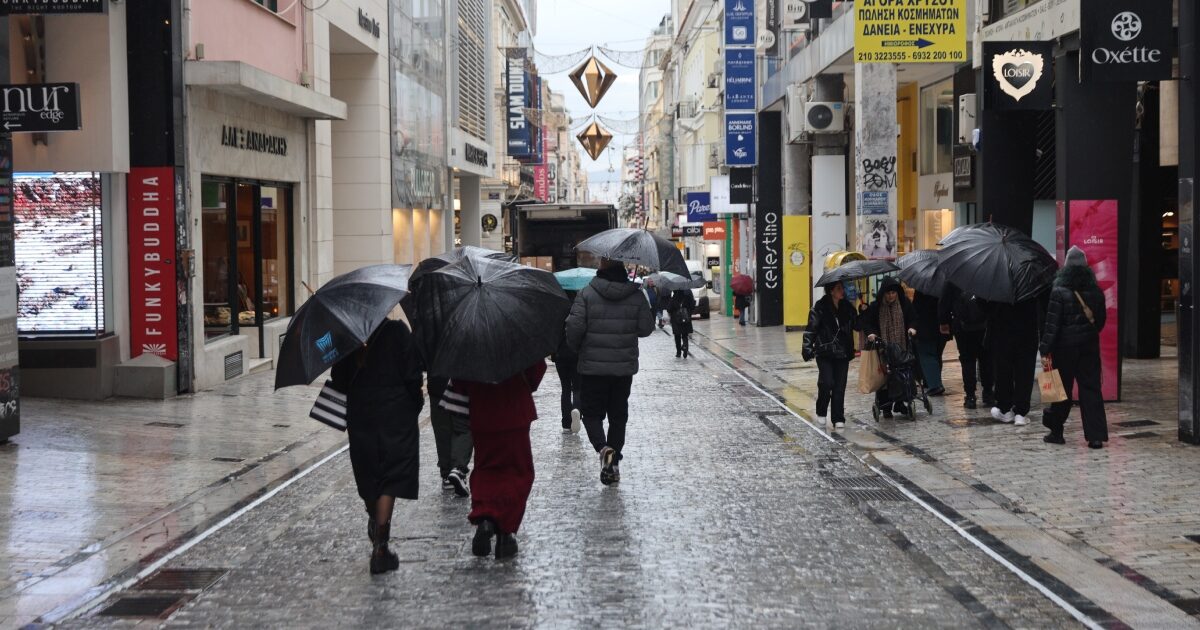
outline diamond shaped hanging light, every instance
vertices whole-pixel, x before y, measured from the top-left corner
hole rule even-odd
[[[593,55],[569,75],[572,82],[592,108],[595,108],[617,78],[616,74]]]
[[[612,139],[613,135],[601,128],[597,122],[593,122],[577,135],[577,138],[594,161],[599,157]]]

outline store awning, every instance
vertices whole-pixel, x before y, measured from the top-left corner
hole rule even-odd
[[[234,61],[187,61],[184,70],[186,86],[210,89],[306,118],[343,120],[347,118],[348,107],[346,103],[242,62]]]

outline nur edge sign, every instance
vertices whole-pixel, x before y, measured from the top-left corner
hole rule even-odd
[[[1081,6],[1081,78],[1099,81],[1149,81],[1170,79],[1172,74],[1173,41],[1172,34],[1172,4],[1165,0],[1087,0]]]
[[[0,84],[0,130],[10,133],[31,132],[71,131],[81,129],[79,84],[75,83],[55,83],[51,84]]]

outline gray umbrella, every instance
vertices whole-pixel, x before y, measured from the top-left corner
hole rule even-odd
[[[899,277],[906,284],[921,293],[941,298],[945,287],[945,279],[939,269],[939,253],[934,250],[919,250],[902,256],[896,263],[900,268]]]
[[[823,287],[833,283],[856,280],[871,276],[889,273],[900,270],[894,263],[884,260],[859,260],[843,264],[823,274],[817,281],[817,286]]]
[[[613,228],[592,236],[579,244],[576,249],[594,254],[601,257],[638,265],[660,271],[667,271],[685,277],[691,277],[682,255],[676,245],[646,230],[630,228]]]
[[[652,281],[655,287],[668,291],[687,289],[700,288],[706,286],[706,282],[703,277],[702,272],[696,271],[691,274],[690,277],[681,276],[671,272],[656,272],[646,277],[646,281]]]

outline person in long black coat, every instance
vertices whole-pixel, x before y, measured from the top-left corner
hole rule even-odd
[[[689,354],[689,336],[693,331],[691,317],[696,304],[692,291],[685,289],[680,289],[672,293],[668,308],[676,349],[676,358],[687,358]]]
[[[562,413],[561,424],[564,433],[568,432],[577,433],[581,430],[581,380],[578,370],[578,353],[571,349],[567,343],[565,333],[558,348],[552,357],[561,386],[560,404]],[[573,291],[567,291],[568,298],[573,302],[579,292]]]
[[[939,306],[939,320],[942,334],[953,334],[957,345],[964,386],[964,407],[972,410],[978,408],[978,401],[976,397],[977,385],[982,385],[982,402],[987,409],[995,404],[993,364],[990,350],[986,342],[987,332],[987,315],[982,306],[982,302],[973,294],[965,292],[948,282]]]
[[[423,405],[421,364],[412,343],[412,335],[403,321],[385,320],[363,346],[334,366],[332,372],[333,386],[347,395],[347,428],[350,458],[358,492],[368,514],[368,536],[373,545],[369,565],[372,575],[394,570],[399,566],[398,558],[388,547],[395,498],[414,500],[418,498],[419,440],[418,417]]]
[[[899,281],[892,277],[883,277],[881,281],[875,301],[871,303],[863,317],[862,329],[870,343],[880,339],[885,343],[907,348],[908,338],[916,335],[917,318],[915,310],[905,294]],[[893,418],[893,405],[886,386],[876,392],[876,403],[885,418]],[[895,316],[897,321],[891,321],[891,316]],[[897,408],[897,413],[905,410]]]
[[[1102,393],[1102,378],[1099,334],[1106,324],[1106,301],[1082,250],[1072,247],[1056,277],[1051,293],[1039,350],[1045,367],[1059,370],[1068,399],[1051,405],[1043,414],[1043,423],[1051,432],[1043,438],[1047,443],[1064,444],[1063,428],[1072,406],[1071,396],[1074,384],[1079,385],[1079,403],[1086,439],[1090,448],[1099,449],[1108,441],[1108,431]]]
[[[1046,308],[1049,291],[1035,297],[1013,304],[988,302],[988,341],[993,360],[995,379],[995,405],[991,410],[992,417],[998,421],[1022,426],[1027,425],[1035,376],[1039,335]]]
[[[829,419],[835,428],[845,427],[844,404],[849,364],[854,356],[854,341],[853,332],[857,324],[857,313],[846,297],[845,286],[840,282],[825,286],[825,295],[818,300],[811,311],[803,340],[802,357],[806,361],[816,359],[819,372],[816,411],[819,424],[824,425]]]
[[[940,306],[939,297],[917,291],[914,296],[913,304],[917,320],[916,348],[920,367],[929,396],[939,396],[945,394],[945,388],[942,380],[943,356],[947,340],[946,336],[942,333],[938,315]]]

